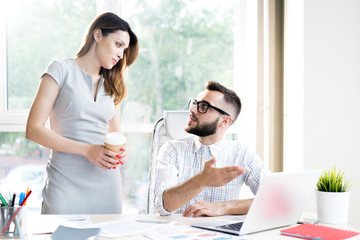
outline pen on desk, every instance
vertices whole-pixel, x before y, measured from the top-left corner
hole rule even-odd
[[[9,193],[10,197],[9,198],[9,206],[11,207],[9,213],[10,213],[9,217],[11,217],[13,215],[14,211],[15,201],[16,197],[16,193],[14,192],[11,197],[11,193]],[[15,225],[14,232],[17,234],[19,226],[17,219],[18,218],[15,218],[14,223]]]
[[[21,202],[19,206],[23,206],[27,200],[29,196],[32,192],[31,189],[26,195],[22,202]]]
[[[3,205],[3,206],[7,207],[5,206],[8,206],[8,204],[0,192],[0,198]]]
[[[26,192],[26,196],[27,195],[29,191],[29,187],[28,187]],[[24,204],[25,206],[26,204],[26,200]]]
[[[19,206],[16,211],[12,216],[9,221],[6,225],[2,231],[2,235],[3,234],[7,231],[10,226],[11,222],[14,221],[15,218],[19,212],[21,210],[24,203],[30,195],[33,192],[30,190],[27,195],[26,195],[24,199]]]
[[[19,203],[18,204],[20,205],[25,197],[25,193],[23,192],[21,192],[20,195],[19,199]]]
[[[8,194],[8,206],[11,206],[12,198],[12,192],[9,191]]]
[[[15,204],[16,194],[14,191],[12,200],[11,205],[13,208]]]

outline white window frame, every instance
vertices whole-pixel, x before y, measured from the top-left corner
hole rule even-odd
[[[0,14],[0,75],[0,92],[0,132],[13,132],[24,131],[26,122],[27,115],[27,111],[8,111],[7,108],[7,62],[6,25],[5,9],[1,7]]]

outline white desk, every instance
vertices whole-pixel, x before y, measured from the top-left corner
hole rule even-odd
[[[91,222],[95,224],[96,223],[108,222],[130,218],[136,217],[136,219],[150,219],[165,220],[179,222],[183,223],[190,226],[192,224],[198,222],[211,221],[216,219],[220,217],[210,217],[188,218],[184,217],[180,215],[175,215],[166,217],[162,217],[155,215],[137,214],[139,215],[121,215],[117,214],[111,215],[88,215]],[[26,239],[32,240],[49,239],[50,233],[47,234],[33,235],[33,231],[38,231],[42,228],[47,230],[52,229],[53,232],[64,220],[61,216],[53,215],[43,215],[32,213],[28,213],[28,234]],[[288,237],[280,235],[280,230],[281,228],[266,231],[252,234],[248,235],[253,239],[265,239],[263,240],[281,239],[288,240],[297,238]],[[146,237],[141,235],[135,235],[118,238],[110,238],[116,240],[119,239],[139,239],[150,240]],[[337,226],[330,225],[331,226],[349,230],[358,231],[347,224],[344,225],[335,225]],[[103,237],[98,237],[101,240],[110,239]],[[228,218],[232,218],[235,216],[223,216]],[[287,228],[291,226],[289,226],[282,228]]]

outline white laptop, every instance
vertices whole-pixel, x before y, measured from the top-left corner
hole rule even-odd
[[[242,221],[236,220],[229,221],[229,219],[223,219],[193,224],[192,226],[195,227],[223,232],[239,235],[243,235],[270,229],[296,224],[300,217],[305,206],[312,194],[315,190],[317,181],[323,171],[319,170],[310,170],[301,172],[291,172],[269,173],[265,175],[260,185],[255,198],[247,214]]]

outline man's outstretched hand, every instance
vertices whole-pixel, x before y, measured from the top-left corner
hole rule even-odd
[[[202,186],[203,187],[217,187],[222,186],[236,178],[244,173],[245,171],[244,169],[238,166],[230,166],[219,168],[213,166],[217,160],[214,158],[207,162],[206,162],[203,170],[198,176],[198,184]]]

